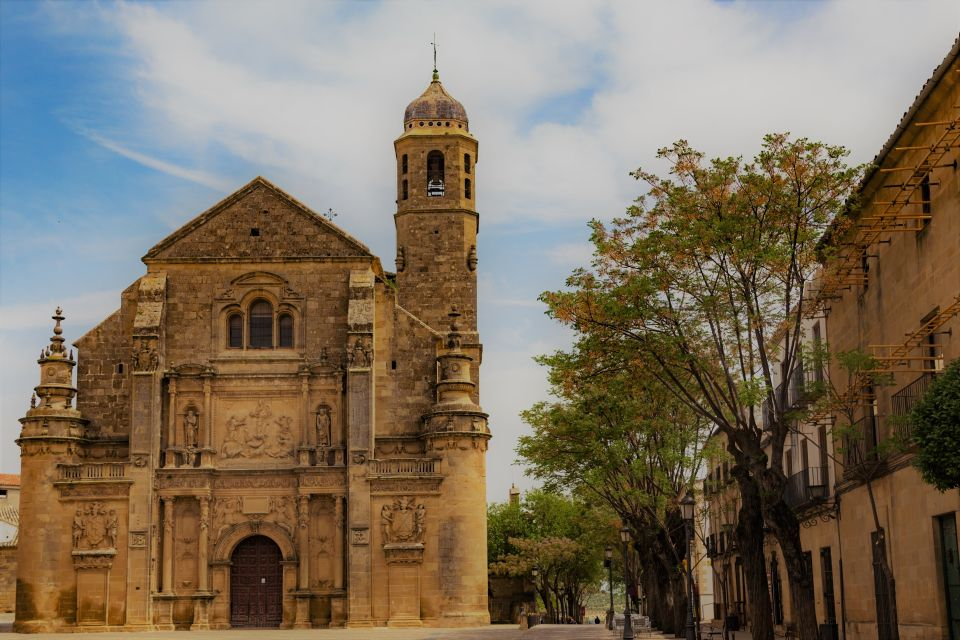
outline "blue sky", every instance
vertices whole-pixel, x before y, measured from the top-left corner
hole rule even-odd
[[[67,339],[76,339],[119,305],[119,292],[144,272],[139,259],[154,243],[256,175],[263,175],[318,211],[337,210],[337,223],[366,243],[393,268],[393,139],[401,133],[402,110],[430,81],[432,32],[438,32],[440,74],[448,90],[465,104],[480,145],[476,193],[481,216],[480,257],[481,335],[485,344],[482,404],[491,414],[489,498],[504,499],[510,482],[530,486],[514,460],[515,439],[524,429],[517,413],[547,395],[543,373],[530,358],[565,345],[570,336],[546,318],[536,296],[543,290],[560,287],[570,270],[589,261],[586,220],[618,216],[642,190],[627,174],[639,166],[656,169],[655,150],[682,136],[711,155],[751,155],[765,132],[785,130],[850,147],[854,162],[872,159],[959,32],[960,3],[936,0],[904,2],[563,2],[481,2],[285,2],[39,3],[10,0],[0,3],[0,358],[0,473],[18,470],[18,451],[13,442],[37,375],[36,354],[48,341],[53,308],[63,304]]]

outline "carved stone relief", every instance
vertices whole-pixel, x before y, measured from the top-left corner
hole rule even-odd
[[[288,458],[294,455],[295,438],[292,417],[282,415],[274,417],[273,410],[268,401],[260,400],[256,408],[245,415],[232,414],[226,421],[226,433],[221,450],[221,456],[228,459],[243,458],[255,459],[260,458]]]
[[[373,350],[371,344],[371,338],[368,336],[357,336],[347,354],[349,366],[353,368],[366,368],[371,366],[373,359]]]
[[[426,509],[423,504],[415,504],[415,498],[405,496],[394,499],[393,504],[384,504],[381,510],[381,536],[383,544],[410,543],[416,543],[423,542]]]
[[[147,338],[135,339],[132,355],[134,372],[151,372],[156,370],[159,364],[159,357],[154,339]]]
[[[119,529],[119,520],[115,509],[108,509],[102,502],[96,501],[76,509],[72,530],[73,548],[77,550],[111,548],[115,548]]]

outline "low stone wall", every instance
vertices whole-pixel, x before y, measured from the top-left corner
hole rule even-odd
[[[15,607],[17,563],[17,549],[13,546],[4,546],[0,548],[0,613],[6,613],[13,612]]]

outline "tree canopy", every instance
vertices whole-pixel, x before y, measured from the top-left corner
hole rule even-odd
[[[942,492],[951,489],[960,488],[960,360],[954,360],[945,369],[942,375],[937,376],[927,391],[915,406],[910,417],[913,426],[912,439],[918,448],[915,464],[924,480]]]

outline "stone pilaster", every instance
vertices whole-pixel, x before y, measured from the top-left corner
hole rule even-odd
[[[347,378],[347,410],[349,503],[348,507],[349,539],[348,563],[349,571],[348,612],[347,627],[372,627],[372,560],[370,544],[370,521],[371,505],[367,466],[367,461],[373,451],[374,431],[374,381],[372,369],[374,362],[374,276],[370,270],[353,270],[350,276],[350,297],[348,309]]]

